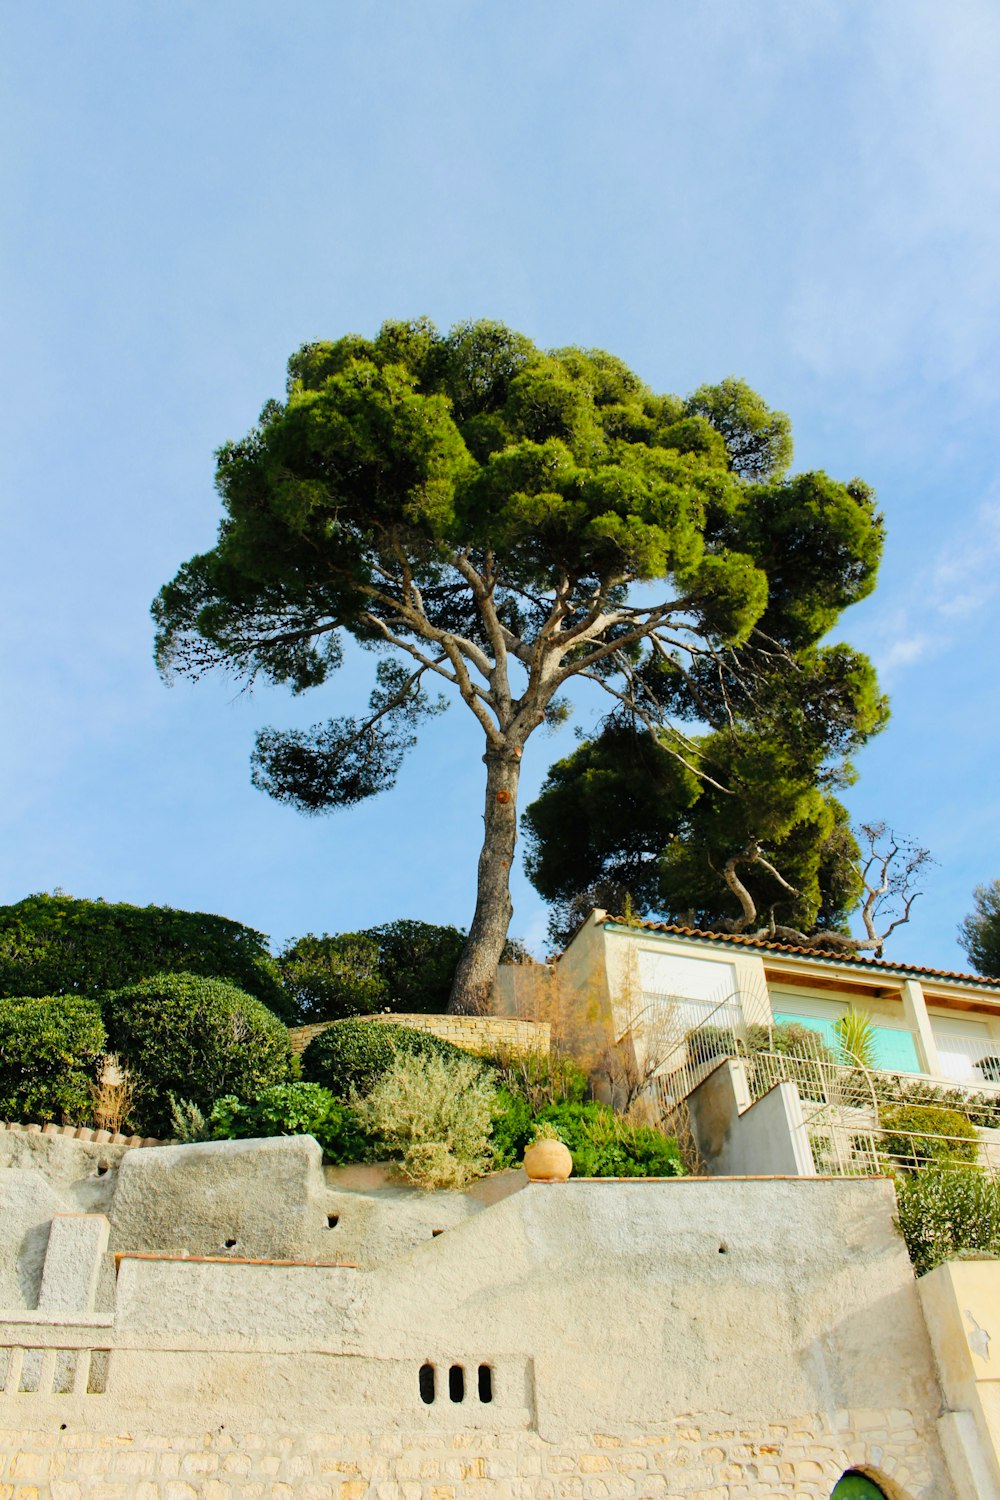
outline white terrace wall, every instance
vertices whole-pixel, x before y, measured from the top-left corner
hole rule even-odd
[[[363,1270],[345,1264],[236,1259],[240,1247],[206,1259],[183,1254],[189,1244],[122,1253],[130,1216],[111,1205],[112,1241],[120,1256],[112,1307],[66,1310],[66,1298],[87,1301],[96,1278],[59,1272],[58,1257],[98,1255],[101,1237],[89,1215],[54,1232],[37,1287],[54,1289],[58,1304],[0,1310],[0,1347],[9,1351],[0,1401],[0,1496],[7,1500],[397,1500],[765,1500],[828,1496],[845,1468],[860,1467],[878,1479],[892,1500],[974,1500],[952,1483],[939,1440],[938,1418],[947,1413],[911,1269],[893,1221],[892,1187],[883,1181],[679,1179],[530,1185]],[[169,1197],[172,1170],[185,1177],[174,1220],[207,1244],[224,1226],[212,1222],[212,1183],[186,1169],[184,1152],[216,1153],[222,1186],[232,1153],[210,1147],[164,1148],[161,1189]],[[247,1243],[267,1232],[267,1185],[241,1181]],[[121,1170],[137,1181],[161,1152],[132,1153]],[[263,1172],[289,1165],[273,1150],[262,1154]],[[143,1226],[147,1238],[169,1237],[163,1218]]]

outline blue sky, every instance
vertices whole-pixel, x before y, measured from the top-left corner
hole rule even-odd
[[[892,939],[891,958],[967,968],[954,934],[976,883],[1000,876],[997,653],[1000,640],[1000,277],[1000,9],[991,1],[664,0],[354,4],[328,0],[5,4],[0,8],[4,348],[2,400],[2,838],[0,902],[42,889],[223,912],[283,940],[309,930],[338,931],[406,915],[467,925],[473,907],[483,776],[475,727],[458,707],[434,723],[388,796],[324,819],[306,820],[252,790],[247,762],[257,726],[308,723],[364,704],[367,684],[352,662],[329,690],[295,702],[275,690],[246,695],[224,679],[166,690],[151,667],[149,599],[184,559],[212,544],[218,519],[212,450],[246,431],[266,397],[282,393],[286,357],[303,341],[375,330],[385,317],[501,318],[543,345],[602,345],[627,360],[654,388],[681,392],[735,372],[793,417],[797,464],[872,482],[888,519],[888,546],[877,593],[845,616],[837,634],[872,653],[893,703],[892,725],[862,753],[849,803],[858,819],[884,819],[931,849],[937,861],[910,926]],[[572,735],[533,738],[525,755],[525,803]],[[541,946],[545,911],[519,873],[514,929]]]

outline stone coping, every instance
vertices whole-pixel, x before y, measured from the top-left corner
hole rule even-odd
[[[105,1130],[69,1125],[57,1125],[52,1122],[46,1124],[0,1121],[0,1131],[72,1138],[95,1144],[124,1145],[131,1148],[158,1146],[167,1143],[157,1138],[146,1138],[136,1135],[127,1136],[121,1133],[112,1133]]]
[[[359,1270],[356,1262],[286,1259],[267,1259],[243,1257],[190,1255],[172,1252],[124,1252],[114,1253],[116,1271],[120,1269],[123,1260],[193,1264],[256,1265],[260,1266],[315,1269],[320,1268],[346,1269]]]

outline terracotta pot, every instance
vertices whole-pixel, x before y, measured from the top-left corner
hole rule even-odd
[[[530,1181],[562,1182],[568,1179],[572,1171],[572,1159],[570,1151],[563,1142],[553,1139],[544,1139],[533,1142],[524,1151],[524,1169]]]

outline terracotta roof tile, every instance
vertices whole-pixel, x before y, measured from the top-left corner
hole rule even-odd
[[[631,920],[607,914],[606,923],[618,926],[631,926],[676,936],[736,945],[782,954],[795,954],[826,963],[833,962],[875,970],[928,977],[1000,991],[1000,979],[903,963],[842,952],[838,949],[789,944],[748,935],[720,933],[661,922]]]

